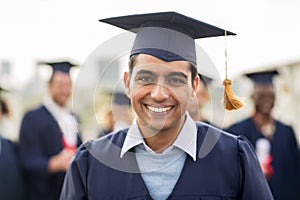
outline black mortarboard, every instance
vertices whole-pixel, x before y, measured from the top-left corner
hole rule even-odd
[[[0,86],[0,95],[1,97],[1,93],[3,92],[7,92],[9,91]]]
[[[142,53],[148,54],[159,58],[166,61],[185,60],[190,62],[196,65],[196,58],[195,43],[194,39],[218,36],[224,36],[225,30],[183,15],[175,12],[162,12],[158,13],[154,13],[134,15],[116,17],[98,20],[136,33],[137,33],[131,53],[131,55]],[[236,35],[233,33],[227,31],[227,35]]]
[[[0,87],[0,101],[1,99],[2,94],[3,92],[7,92],[9,91],[1,86]]]
[[[48,65],[52,67],[53,71],[53,73],[57,71],[59,71],[65,73],[69,73],[71,68],[75,66],[79,66],[68,61],[62,61],[60,62],[39,62],[39,64],[44,65]]]
[[[203,75],[199,73],[198,74],[198,75],[200,79],[201,83],[202,82],[207,86],[213,79],[207,76]]]
[[[273,70],[269,71],[263,71],[259,72],[247,73],[246,76],[252,80],[255,84],[271,84],[272,86],[273,82],[273,78],[274,76],[279,74],[277,70]]]
[[[7,92],[9,91],[0,86],[0,112],[4,115],[9,115],[9,108],[5,100],[1,99],[3,98],[1,97],[3,92]]]
[[[112,101],[114,104],[121,105],[130,105],[130,100],[125,93],[117,92],[116,92],[112,94]]]

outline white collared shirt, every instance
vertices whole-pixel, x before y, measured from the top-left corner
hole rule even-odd
[[[172,145],[166,149],[163,153],[167,153],[169,151],[174,147],[176,147],[187,153],[188,155],[192,157],[195,162],[196,160],[196,155],[197,135],[197,131],[196,124],[191,118],[188,113],[187,115],[186,113],[186,119],[184,124],[176,139]],[[135,119],[133,123],[130,127],[128,131],[123,145],[121,151],[120,157],[122,158],[124,154],[132,148],[137,146],[141,144],[145,147],[146,150],[150,152],[153,151],[145,142],[141,133],[138,127],[136,120]]]
[[[68,108],[62,107],[55,103],[52,98],[46,98],[43,103],[44,105],[54,118],[57,122],[63,134],[64,139],[67,144],[71,146],[76,146],[77,144],[77,140],[78,126],[76,118],[74,116]]]
[[[191,156],[195,162],[196,158],[197,131],[196,124],[187,113],[186,115],[186,119],[182,128],[177,137],[172,145],[159,154],[155,152],[148,146],[146,144],[138,127],[136,120],[134,122],[130,127],[128,131],[120,154],[121,158],[130,148],[135,148],[136,158],[138,166],[145,184],[148,189],[151,196],[154,200],[166,199],[170,195],[173,190],[175,185],[179,178],[185,162],[187,155]]]

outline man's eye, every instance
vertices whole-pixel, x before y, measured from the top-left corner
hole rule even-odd
[[[141,76],[137,78],[138,82],[145,83],[145,84],[149,83],[153,83],[154,81],[155,80],[151,77],[147,76]]]
[[[185,79],[181,78],[171,78],[168,80],[168,84],[172,86],[178,87],[179,86],[185,85],[187,82]]]

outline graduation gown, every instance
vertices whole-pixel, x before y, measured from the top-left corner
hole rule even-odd
[[[62,172],[50,174],[48,171],[48,161],[50,157],[59,153],[63,148],[62,137],[62,133],[57,122],[44,105],[41,106],[26,113],[23,118],[20,131],[20,149],[21,161],[25,174],[25,182],[29,200],[57,200],[59,197],[65,174],[65,172]],[[82,142],[78,136],[78,138],[78,145]]]
[[[275,132],[272,141],[270,141],[271,145],[271,155],[273,159],[271,163],[274,173],[268,181],[272,192],[275,199],[282,200],[288,199],[289,200],[299,200],[300,198],[299,192],[300,188],[300,181],[299,172],[300,168],[299,161],[299,155],[298,150],[297,143],[294,132],[292,128],[278,121],[275,121]],[[243,135],[247,137],[254,147],[257,140],[264,137],[262,133],[257,129],[255,124],[252,118],[248,118],[233,125],[227,129],[227,131],[237,135]]]
[[[243,137],[236,137],[230,134],[225,133],[220,130],[212,128],[208,131],[209,124],[197,123],[197,160],[195,161],[189,156],[187,156],[180,176],[173,190],[168,199],[264,199],[271,200],[272,196],[253,149]],[[60,200],[99,199],[100,200],[111,199],[152,199],[139,171],[133,148],[120,159],[120,153],[124,140],[126,136],[127,130],[122,130],[103,137],[95,141],[86,143],[79,148],[70,165],[66,176]]]
[[[0,173],[0,199],[3,200],[23,200],[25,199],[24,194],[23,182],[21,168],[21,164],[20,166],[19,159],[16,144],[8,140],[1,137],[0,138]]]

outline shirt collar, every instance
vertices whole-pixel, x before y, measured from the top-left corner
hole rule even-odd
[[[71,110],[67,107],[63,107],[57,104],[52,98],[48,97],[46,97],[45,99],[44,97],[43,104],[51,113],[55,115],[59,115],[61,113],[66,113],[70,114],[71,112]]]
[[[197,135],[197,131],[196,124],[191,118],[188,113],[187,115],[186,113],[186,119],[184,124],[178,136],[172,145],[182,150],[192,157],[195,162],[196,160],[196,153]],[[128,131],[123,145],[121,150],[120,157],[122,158],[125,153],[134,147],[138,145],[142,144],[146,147],[147,147],[140,131],[136,122],[136,120],[134,120],[133,124],[130,126]]]

